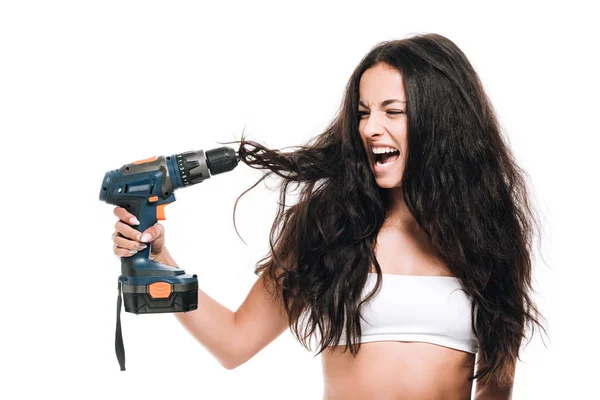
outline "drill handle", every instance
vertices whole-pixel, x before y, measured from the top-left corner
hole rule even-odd
[[[142,232],[155,224],[160,220],[165,220],[164,209],[165,206],[175,201],[174,192],[165,199],[157,196],[153,196],[148,198],[132,197],[118,201],[117,205],[126,209],[137,218],[140,223],[136,229]],[[150,260],[152,242],[150,242],[145,249],[140,250],[132,256],[121,258],[121,267],[122,275],[127,276],[160,275],[164,274],[171,275],[173,268]]]

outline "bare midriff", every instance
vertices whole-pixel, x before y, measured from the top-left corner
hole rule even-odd
[[[321,353],[324,383],[323,400],[471,400],[472,382],[467,379],[474,374],[475,354],[434,344],[417,342],[384,341],[362,343],[357,355],[354,359],[348,350],[342,355],[344,346],[330,347]]]

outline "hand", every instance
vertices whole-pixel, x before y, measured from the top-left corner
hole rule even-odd
[[[137,230],[130,226],[139,224],[134,215],[130,213],[124,208],[116,206],[113,213],[120,219],[115,225],[115,231],[112,237],[114,243],[113,250],[114,254],[118,257],[128,257],[147,247],[146,243],[152,242],[150,258],[154,260],[165,247],[164,226],[158,223],[150,227],[143,232]]]

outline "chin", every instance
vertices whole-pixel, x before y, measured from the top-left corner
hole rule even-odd
[[[402,181],[393,181],[386,179],[376,179],[377,184],[380,188],[385,189],[400,188],[402,183],[400,182]]]

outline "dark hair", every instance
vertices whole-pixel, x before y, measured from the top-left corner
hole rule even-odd
[[[355,357],[360,347],[360,306],[375,295],[381,284],[381,270],[374,254],[376,236],[386,217],[388,206],[383,190],[377,185],[358,131],[359,82],[363,72],[381,62],[401,72],[406,92],[408,129],[406,161],[401,185],[405,203],[417,222],[430,239],[435,254],[462,283],[464,290],[473,300],[471,316],[479,350],[485,361],[470,379],[508,383],[515,368],[526,324],[541,326],[537,318],[543,319],[530,296],[532,277],[531,245],[534,232],[541,230],[526,184],[526,173],[519,168],[501,133],[499,122],[477,74],[463,52],[450,40],[438,34],[420,34],[406,39],[380,42],[362,59],[350,77],[340,109],[324,132],[290,152],[270,149],[258,143],[240,138],[238,154],[241,161],[253,168],[270,170],[236,200],[273,173],[282,178],[279,208],[269,236],[270,254],[258,262],[255,273],[264,273],[266,288],[272,287],[275,299],[283,301],[292,332],[304,346],[317,329],[321,337],[317,355],[328,346],[337,345],[345,326],[345,348]],[[377,281],[374,289],[363,300],[361,296],[371,264],[375,266]],[[302,187],[296,204],[286,207],[286,197],[290,183]]]

